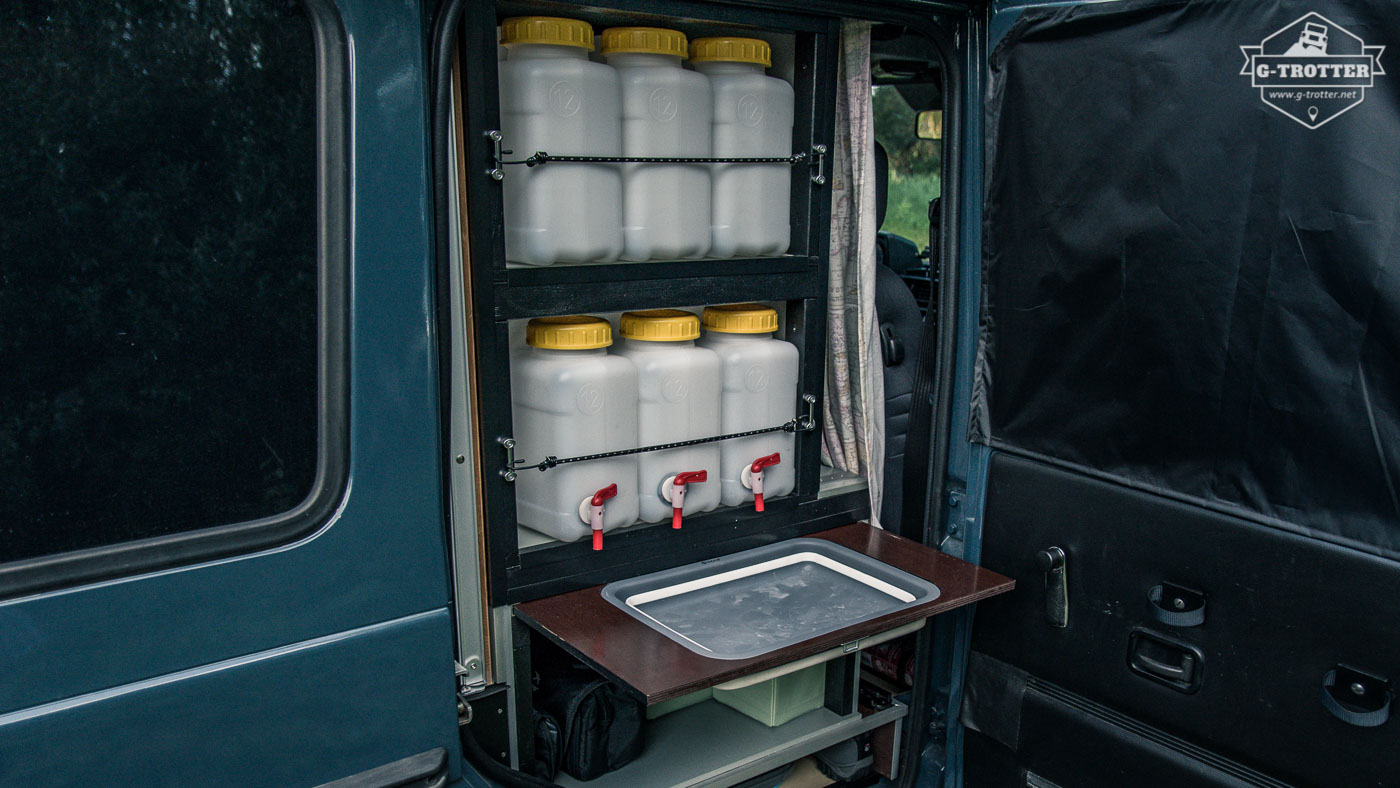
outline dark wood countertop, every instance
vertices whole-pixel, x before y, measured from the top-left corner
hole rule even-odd
[[[870,635],[954,609],[1013,589],[1014,580],[860,522],[812,534],[859,552],[936,584],[941,592],[938,598],[752,658],[737,660],[705,658],[657,632],[603,599],[600,585],[515,605],[515,613],[524,623],[604,675],[635,692],[648,706],[759,671],[807,657]]]

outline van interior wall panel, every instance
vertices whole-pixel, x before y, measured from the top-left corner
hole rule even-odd
[[[1126,2],[1025,10],[991,54],[988,94],[984,301],[972,439],[1077,465],[1379,555],[1400,557],[1400,144],[1400,16],[1391,2]],[[1328,56],[1353,55],[1357,63],[1386,46],[1360,102],[1311,129],[1339,105],[1309,106],[1290,115],[1265,103],[1266,90],[1252,84],[1243,47],[1258,47],[1276,32],[1297,41],[1306,15],[1329,33]]]
[[[1391,561],[1000,452],[991,463],[984,527],[983,565],[1017,580],[1017,592],[980,603],[975,620],[973,669],[988,656],[1032,677],[1021,692],[970,693],[964,720],[989,720],[980,726],[1018,749],[1017,759],[1034,771],[1066,747],[1053,732],[1082,724],[1099,730],[1097,741],[1132,742],[1125,733],[1103,734],[1112,727],[1063,705],[1069,693],[1115,711],[1126,726],[1146,725],[1200,747],[1213,760],[1232,761],[1292,784],[1320,786],[1392,786],[1400,767],[1393,720],[1378,727],[1356,727],[1331,716],[1321,701],[1323,675],[1340,662],[1392,680],[1400,673],[1400,629],[1395,622],[1394,601],[1400,598],[1400,573]],[[1129,637],[1140,628],[1198,648],[1203,657],[1199,688],[1190,695],[1147,679],[1128,667]],[[1197,626],[1168,626],[1150,615],[1148,591],[1165,580],[1203,592],[1206,597],[1205,621]],[[1046,623],[1044,576],[1034,562],[1036,552],[1055,544],[1067,553],[1069,625],[1061,629]],[[970,774],[1010,752],[998,744],[969,748]],[[1065,785],[1121,785],[1146,783],[1097,781],[1069,780]],[[986,682],[972,676],[970,686],[1015,686],[1016,682]],[[1139,747],[1144,759],[1162,747],[1149,741]],[[1036,688],[1045,683],[1064,689],[1053,698]]]

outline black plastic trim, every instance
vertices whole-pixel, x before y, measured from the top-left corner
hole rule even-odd
[[[290,542],[311,533],[331,516],[343,496],[348,472],[349,425],[348,354],[349,172],[349,59],[346,29],[333,0],[303,0],[314,31],[317,63],[316,99],[318,150],[317,176],[319,285],[318,304],[318,466],[309,495],[294,509],[271,517],[17,561],[0,566],[0,599],[247,553]]]
[[[1290,788],[1287,783],[1157,728],[1116,710],[1032,675],[1026,682],[1027,704],[1035,703],[1037,695],[1047,705],[1060,707],[1069,713],[1080,715],[1094,727],[1116,730],[1158,748],[1172,758],[1218,773],[1221,779],[1261,788]],[[1101,744],[1091,739],[1079,739],[1091,747],[1100,748]],[[1037,768],[1037,763],[1027,764],[1032,768]],[[1023,744],[1022,751],[1029,749]],[[1023,728],[1023,743],[1026,732]]]

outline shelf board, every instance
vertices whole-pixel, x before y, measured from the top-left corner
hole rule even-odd
[[[611,604],[601,596],[601,585],[515,605],[516,616],[528,626],[651,705],[766,669],[782,665],[1011,590],[1014,580],[860,522],[810,534],[815,538],[827,539],[938,585],[941,594],[935,599],[906,607],[869,620],[748,659],[713,659],[689,650]]]
[[[559,265],[543,267],[512,267],[505,270],[505,286],[495,289],[495,319],[504,320],[589,312],[605,312],[667,307],[677,304],[705,304],[802,299],[824,297],[820,258],[788,255],[768,258]]]
[[[645,785],[651,788],[720,788],[734,784],[905,716],[908,708],[899,703],[863,718],[858,712],[842,716],[822,707],[777,727],[769,727],[715,701],[708,700],[647,722],[646,748],[638,759],[618,770],[584,783],[561,772],[556,783],[567,788],[608,788]]]

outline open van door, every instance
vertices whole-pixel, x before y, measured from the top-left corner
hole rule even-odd
[[[256,0],[230,4],[91,1],[55,5],[11,4],[0,11],[6,90],[0,102],[6,165],[0,168],[0,619],[0,786],[315,785],[356,775],[355,786],[443,783],[461,774],[443,512],[439,382],[433,334],[431,235],[422,200],[428,189],[421,12],[416,3]]]
[[[988,12],[980,253],[960,281],[972,311],[963,314],[961,373],[971,377],[969,443],[953,452],[955,524],[967,525],[967,551],[989,568],[1016,579],[1019,592],[984,603],[976,611],[963,707],[967,786],[1394,785],[1400,761],[1390,706],[1400,671],[1400,497],[1400,68],[1394,67],[1400,17],[1383,2],[1128,2],[1000,5]]]

